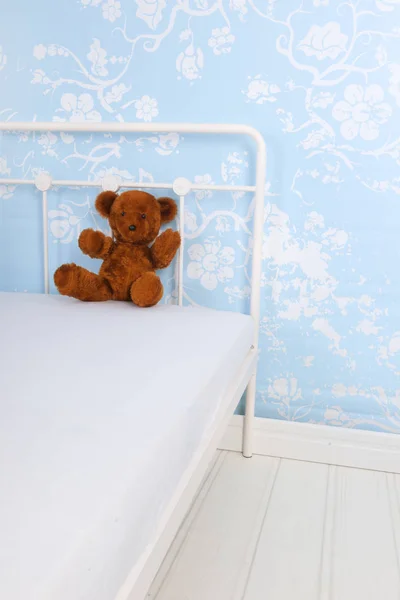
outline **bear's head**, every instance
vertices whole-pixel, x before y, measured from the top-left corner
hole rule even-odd
[[[95,202],[96,209],[102,217],[107,218],[116,241],[137,244],[150,244],[157,236],[162,224],[172,221],[177,213],[177,205],[171,198],[165,197],[157,199],[147,192],[133,190],[124,192],[120,194],[110,191],[100,193]]]

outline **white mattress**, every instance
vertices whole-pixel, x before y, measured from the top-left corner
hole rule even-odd
[[[240,314],[219,312],[204,309],[161,306],[150,309],[137,309],[131,304],[119,303],[85,304],[68,298],[22,294],[0,294],[0,599],[12,600],[112,600],[133,566],[154,538],[157,522],[216,413],[224,391],[247,354],[251,344],[253,327],[251,318]]]

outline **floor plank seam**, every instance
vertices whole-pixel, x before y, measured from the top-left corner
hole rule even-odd
[[[283,459],[274,459],[278,461],[277,462],[271,485],[267,491],[267,497],[264,510],[262,514],[262,519],[257,531],[256,540],[253,548],[251,552],[250,560],[245,562],[249,562],[249,566],[244,581],[243,590],[241,590],[239,585],[239,596],[235,595],[235,600],[245,600],[245,598],[255,559],[264,527],[271,499],[275,485],[281,465]]]
[[[334,527],[336,515],[336,504],[334,496],[336,492],[336,471],[337,467],[333,465],[328,465],[328,474],[325,501],[323,532],[321,546],[321,554],[318,597],[319,600],[331,600],[332,595],[331,583],[332,585],[332,567],[334,540]]]
[[[250,462],[231,451],[221,451],[212,464],[173,544],[148,598],[154,600],[253,600],[267,597],[271,600],[295,599],[310,600],[330,600],[353,598],[400,600],[400,476],[392,473],[327,464],[274,457],[256,456]]]
[[[400,523],[400,500],[397,488],[395,475],[391,474],[384,474],[386,475],[385,479],[388,499],[392,533],[395,551],[398,570],[399,586],[400,588],[400,550],[396,532],[398,530]]]

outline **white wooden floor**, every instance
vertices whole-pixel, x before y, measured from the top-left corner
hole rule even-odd
[[[153,600],[400,600],[400,476],[378,472],[256,456],[249,460],[236,453],[220,452],[148,595]]]

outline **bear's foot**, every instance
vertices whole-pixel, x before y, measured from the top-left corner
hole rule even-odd
[[[60,294],[72,297],[84,301],[104,301],[112,299],[112,290],[105,280],[84,268],[71,263],[60,266],[56,271],[54,275],[54,282]]]
[[[140,277],[132,284],[130,294],[133,303],[140,307],[150,307],[156,305],[161,299],[163,295],[163,287],[159,277],[154,272],[147,272]]]

